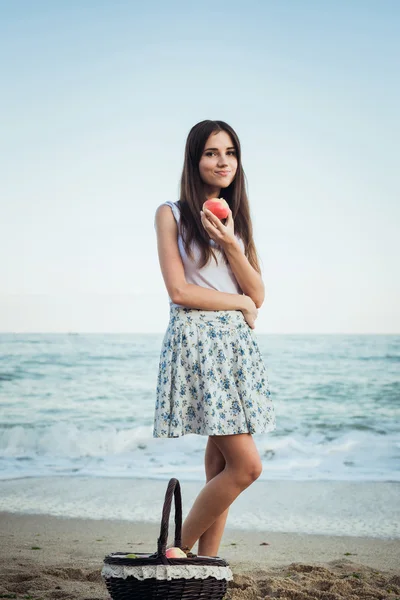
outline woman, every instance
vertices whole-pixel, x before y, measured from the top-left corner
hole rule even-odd
[[[159,366],[153,437],[177,437],[190,433],[208,436],[205,457],[206,484],[196,499],[182,527],[182,547],[187,553],[198,540],[198,555],[217,556],[230,505],[238,495],[261,475],[262,465],[252,434],[275,430],[275,419],[266,370],[253,331],[259,308],[263,303],[265,291],[252,234],[252,227],[241,159],[240,142],[234,130],[226,122],[206,120],[194,125],[187,138],[179,201],[164,203],[157,208],[155,219],[160,266],[170,300],[170,320],[163,340]],[[229,205],[229,213],[224,223],[207,209],[202,210],[205,200],[222,196]]]

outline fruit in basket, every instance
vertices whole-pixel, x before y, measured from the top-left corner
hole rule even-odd
[[[187,558],[187,556],[185,552],[178,547],[171,547],[166,550],[166,557],[169,558]]]
[[[125,555],[125,558],[137,558],[137,555],[132,553],[130,554]]]
[[[212,198],[203,203],[203,212],[205,207],[212,212],[216,216],[221,220],[227,218],[229,211],[229,204],[222,198]]]

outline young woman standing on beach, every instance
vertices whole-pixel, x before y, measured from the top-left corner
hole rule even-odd
[[[242,167],[240,142],[234,130],[226,122],[206,120],[197,124],[190,130],[186,143],[184,165],[181,180],[180,201],[166,201],[156,209],[155,220],[160,265],[170,302],[170,319],[162,344],[158,375],[153,437],[177,437],[191,433],[208,436],[205,457],[206,484],[196,499],[182,526],[182,548],[188,552],[198,540],[198,555],[217,556],[230,506],[237,496],[261,475],[262,465],[252,434],[272,431],[276,426],[266,370],[253,329],[265,293],[252,232],[252,226]],[[202,210],[205,200],[222,196],[229,205],[229,214],[224,223],[208,210]]]

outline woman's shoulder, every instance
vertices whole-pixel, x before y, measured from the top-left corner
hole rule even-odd
[[[170,206],[171,208],[178,207],[179,209],[179,201],[165,200],[167,201],[163,201],[157,208],[157,210],[162,207],[166,205]]]
[[[173,201],[167,200],[163,202],[157,207],[156,214],[157,214],[159,210],[160,210],[165,206],[170,206],[171,209],[176,221],[179,222],[180,218],[180,214],[179,201]]]

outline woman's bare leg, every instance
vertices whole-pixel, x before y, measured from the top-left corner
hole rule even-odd
[[[209,556],[217,556],[221,540],[224,530],[229,510],[228,507],[199,538],[198,549],[198,555]],[[209,435],[205,453],[205,462],[206,482],[210,481],[224,469],[226,464],[225,458],[213,440],[212,436]]]
[[[225,468],[217,475],[208,482],[198,495],[182,526],[182,546],[191,548],[201,536],[232,503],[238,495],[259,477],[262,471],[262,464],[251,433],[244,433],[221,436],[212,436],[214,442],[218,447],[225,459],[226,463]]]

